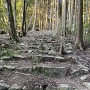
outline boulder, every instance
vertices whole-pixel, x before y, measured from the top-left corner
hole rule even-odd
[[[51,55],[56,55],[57,53],[53,50],[51,50],[51,52],[50,50],[48,54]]]
[[[8,90],[8,89],[10,86],[5,83],[0,83],[0,90]]]
[[[21,90],[21,87],[16,84],[15,84],[8,89],[9,90]]]
[[[90,90],[90,82],[83,82],[83,85],[89,90]]]

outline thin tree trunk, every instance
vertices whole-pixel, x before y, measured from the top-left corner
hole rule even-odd
[[[33,32],[35,29],[36,17],[37,10],[36,12],[37,8],[37,0],[35,0],[35,12],[34,16],[35,14],[34,19],[33,30],[32,28]]]
[[[69,3],[69,29],[71,32],[73,18],[73,10],[74,0],[70,0]]]
[[[17,30],[16,21],[16,0],[14,0],[14,19],[15,27]]]
[[[24,4],[23,11],[23,15],[22,28],[22,32],[23,36],[26,36],[26,0],[24,0]]]
[[[29,20],[29,22],[27,26],[27,31],[29,28],[34,15],[34,12]]]
[[[65,37],[66,35],[66,4],[67,0],[63,0],[62,3],[62,8],[63,6],[62,11],[62,33]]]

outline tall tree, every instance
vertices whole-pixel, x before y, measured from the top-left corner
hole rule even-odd
[[[62,0],[62,8],[63,6],[62,11],[62,33],[65,37],[66,35],[66,7],[67,3],[66,5],[67,1],[68,0]]]
[[[15,27],[13,14],[12,9],[11,0],[6,0],[7,4],[8,13],[8,17],[10,26],[12,39],[17,42],[18,42],[18,39]]]
[[[83,37],[83,0],[78,0],[77,3],[77,21],[78,19],[77,24],[77,31],[76,44],[75,42],[76,47],[80,49],[80,50],[84,50]]]
[[[27,5],[26,4],[26,0],[24,0],[23,9],[23,15],[22,28],[22,32],[23,36],[26,36],[26,11]]]
[[[73,20],[73,16],[74,4],[74,0],[69,0],[68,10],[69,16],[69,30],[71,31]]]
[[[32,28],[33,32],[35,30],[36,18],[37,10],[36,12],[37,8],[37,0],[35,0],[35,8],[34,6],[35,10],[34,14],[35,12],[34,16],[34,20],[33,29]]]
[[[16,0],[14,0],[14,17],[15,29],[16,27]]]

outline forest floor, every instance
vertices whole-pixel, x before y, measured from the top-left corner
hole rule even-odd
[[[0,35],[0,87],[4,84],[11,86],[7,88],[18,88],[14,90],[90,90],[90,49],[89,44],[85,51],[80,51],[74,48],[74,37],[72,36],[68,36],[68,37],[63,39],[64,41],[64,45],[66,54],[64,55],[59,55],[61,43],[63,37],[61,37],[59,33],[56,31],[52,31],[44,30],[42,31],[38,31],[32,32],[34,31],[29,31],[25,37],[20,38],[20,42],[16,44],[13,44],[9,38],[9,36],[7,35]],[[0,89],[0,90],[4,90],[5,89]]]

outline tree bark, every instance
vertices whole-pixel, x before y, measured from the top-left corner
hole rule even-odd
[[[34,6],[35,10],[34,19],[33,30],[32,28],[33,32],[35,30],[36,20],[37,8],[37,0],[35,0],[35,8]]]
[[[18,42],[17,32],[16,31],[15,27],[13,14],[12,9],[11,0],[6,0],[7,3],[8,15],[9,22],[11,31],[11,36],[13,40],[14,41]]]
[[[16,22],[16,0],[14,0],[14,17],[15,29],[17,29]]]
[[[66,36],[66,6],[67,0],[63,0],[62,3],[62,8],[63,6],[62,11],[62,35]]]
[[[23,36],[26,36],[26,0],[24,0],[24,4],[23,11],[23,15],[22,28],[22,32]]]
[[[77,21],[78,19],[77,24],[77,34],[75,46],[81,50],[84,50],[83,35],[83,0],[78,0],[77,5]]]

